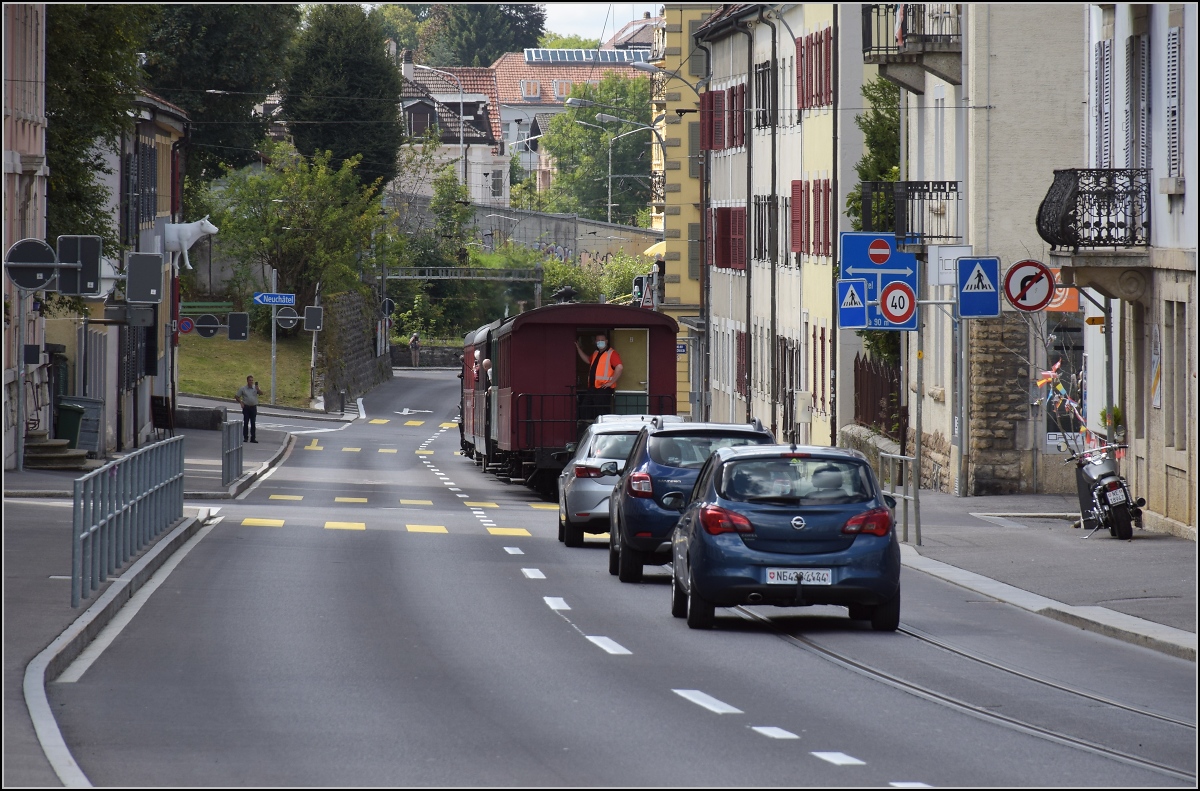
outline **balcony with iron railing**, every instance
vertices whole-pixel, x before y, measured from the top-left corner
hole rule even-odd
[[[666,102],[665,87],[668,81],[671,77],[670,73],[661,72],[650,75],[651,100],[660,103]]]
[[[918,251],[929,245],[958,243],[962,237],[960,222],[962,195],[958,181],[909,181],[905,182],[862,182],[862,231],[879,232],[895,233],[897,247]]]
[[[929,73],[954,85],[962,85],[961,55],[962,51],[961,4],[871,4],[862,6],[863,63],[878,65],[880,74],[891,81],[917,94],[925,93],[925,74]]]
[[[664,171],[652,171],[650,176],[651,196],[650,202],[652,206],[659,205],[665,205],[666,201],[666,175]]]

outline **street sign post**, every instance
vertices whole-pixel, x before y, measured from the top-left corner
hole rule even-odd
[[[217,316],[210,314],[204,314],[195,319],[195,327],[196,331],[201,337],[208,338],[214,337],[220,329],[221,324]]]
[[[837,281],[839,312],[838,324],[841,328],[850,329],[862,329],[868,327],[866,293],[867,281],[860,279],[851,279]]]
[[[841,251],[841,274],[850,280],[861,279],[865,281],[865,302],[867,306],[867,328],[874,330],[915,331],[917,326],[916,296],[918,292],[918,267],[915,255],[898,251],[894,234],[866,232],[843,232],[840,237]],[[884,306],[883,299],[885,290],[891,304]],[[894,283],[903,286],[890,288]]]
[[[284,329],[290,329],[296,326],[299,320],[298,314],[293,307],[283,307],[278,310],[277,319],[278,326]]]
[[[1004,276],[1004,288],[1005,296],[1013,307],[1024,312],[1038,312],[1047,307],[1054,299],[1056,288],[1054,275],[1045,264],[1032,260],[1023,260],[1012,265]]]
[[[957,287],[959,311],[960,318],[993,318],[1001,315],[999,283],[1000,262],[999,258],[993,257],[969,258],[971,257],[958,258],[957,267]]]
[[[306,306],[304,310],[303,328],[305,331],[318,332],[322,330],[323,322],[323,308],[318,306]]]
[[[62,235],[57,238],[57,253],[60,265],[59,282],[59,290],[62,294],[93,296],[99,295],[101,282],[100,273],[103,246],[101,237],[92,235]]]
[[[57,258],[53,249],[42,239],[24,239],[13,244],[7,252],[5,259],[5,267],[9,277],[16,286],[27,291],[41,290],[53,280],[56,274]]]
[[[295,298],[295,294],[290,293],[254,292],[253,299],[254,304],[268,306],[294,306],[296,303]]]

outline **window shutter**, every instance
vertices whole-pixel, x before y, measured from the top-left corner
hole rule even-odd
[[[805,67],[806,61],[804,53],[803,39],[798,38],[794,40],[795,48],[795,68],[796,98],[797,108],[801,110],[805,109],[804,92],[803,88]]]
[[[825,30],[825,64],[826,68],[825,77],[825,85],[826,89],[825,104],[830,107],[833,103],[833,82],[836,72],[833,61],[833,40],[834,32],[832,27]]]
[[[730,266],[735,269],[746,269],[746,206],[729,209],[731,216],[731,225]]]
[[[827,257],[831,255],[833,236],[832,186],[831,179],[824,179],[824,217],[823,221],[824,227],[824,253]]]
[[[715,236],[714,232],[715,224],[714,217],[716,209],[709,209],[703,213],[705,225],[704,246],[703,252],[705,265],[714,267],[716,266],[715,253]]]
[[[739,125],[740,145],[745,145],[746,116],[747,104],[747,85],[743,83],[738,86],[739,108],[741,121]]]
[[[1096,69],[1096,168],[1112,168],[1111,146],[1112,50],[1112,40],[1097,41],[1095,57]]]
[[[812,254],[811,243],[812,238],[811,227],[811,201],[810,182],[806,180],[802,182],[802,243],[801,252],[807,255]]]
[[[725,95],[724,91],[716,91],[711,94],[712,141],[711,146],[713,150],[721,150],[726,148]]]
[[[688,236],[687,243],[688,257],[687,261],[688,265],[688,278],[691,280],[699,280],[701,260],[701,241],[700,237],[701,223],[688,223]]]
[[[715,247],[715,265],[720,268],[729,268],[731,264],[732,234],[731,208],[723,207],[715,210],[716,214],[716,232],[714,241]]]
[[[734,86],[725,90],[726,122],[727,147],[731,148],[735,148],[739,146],[740,142],[738,134],[738,125],[739,117],[737,105],[737,88]]]
[[[699,178],[701,173],[701,135],[700,128],[701,124],[697,122],[688,122],[689,177],[694,178]]]
[[[689,74],[693,76],[703,76],[707,74],[707,62],[708,54],[706,50],[696,46],[694,36],[703,19],[692,19],[688,24]]]
[[[712,150],[712,124],[711,101],[712,93],[707,91],[700,95],[700,147],[702,151]]]
[[[817,332],[817,326],[812,326],[812,344],[811,348],[812,354],[812,366],[808,376],[811,396],[815,407],[817,400],[818,391],[817,386],[818,357]]]
[[[1182,77],[1181,70],[1181,27],[1170,27],[1167,33],[1167,43],[1165,77],[1165,116],[1167,156],[1167,175],[1173,177],[1183,176],[1183,169],[1181,143],[1182,139],[1181,88]]]
[[[809,34],[806,38],[806,44],[808,55],[808,67],[806,71],[806,106],[811,107],[816,107],[814,88],[817,64],[816,59],[815,34]]]

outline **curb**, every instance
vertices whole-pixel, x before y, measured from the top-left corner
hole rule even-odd
[[[271,458],[261,464],[258,469],[244,474],[223,491],[212,491],[184,492],[184,498],[194,500],[227,499],[235,498],[277,464],[282,457],[288,452],[295,443],[295,435],[288,433],[287,439]]]
[[[358,418],[330,417],[326,411],[297,407],[285,407],[278,405],[260,405],[259,415],[274,417],[302,417],[306,419],[334,422],[349,422]],[[236,405],[236,400],[221,397],[179,392],[179,396]],[[268,409],[273,411],[263,411]]]
[[[1039,615],[1064,623],[1190,661],[1197,662],[1197,635],[1192,633],[1098,606],[1071,606],[1048,598],[921,555],[912,545],[901,543],[901,564],[958,586]]]
[[[208,517],[207,509],[201,509],[197,516],[183,518],[173,530],[158,541],[122,575],[114,580],[93,604],[26,666],[23,682],[23,697],[38,740],[51,766],[66,787],[90,787],[91,783],[71,755],[62,737],[45,692],[46,679],[57,677],[113,618],[136,591],[143,587],[168,558],[198,532]]]

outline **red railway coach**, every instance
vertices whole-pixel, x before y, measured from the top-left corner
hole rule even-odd
[[[637,307],[592,303],[570,303],[544,306],[480,328],[464,338],[462,452],[490,471],[552,494],[556,475],[565,464],[567,443],[575,443],[592,418],[585,407],[581,416],[580,395],[586,391],[588,367],[577,355],[576,341],[590,356],[596,332],[606,331],[624,366],[616,391],[614,412],[625,414],[675,414],[677,322],[669,316]],[[475,351],[492,364],[490,384],[475,368]]]

